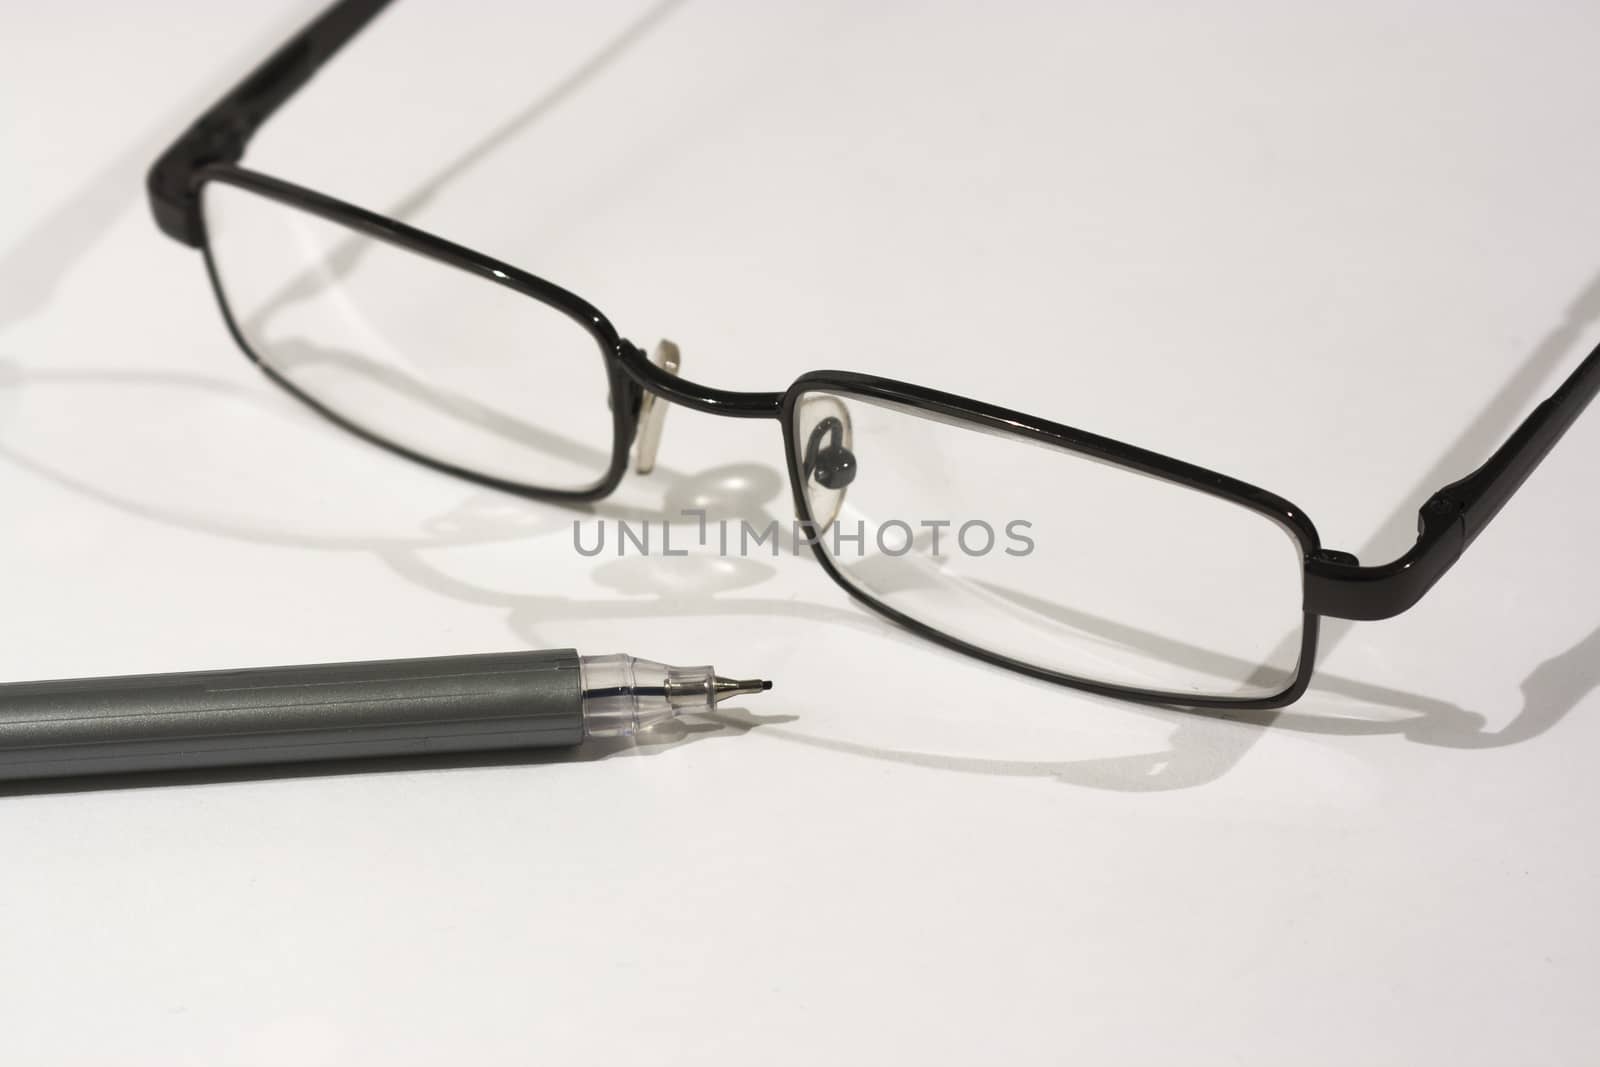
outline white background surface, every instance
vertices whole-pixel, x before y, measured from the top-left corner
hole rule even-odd
[[[140,195],[144,166],[206,102],[316,8],[304,3],[169,3],[7,6],[0,26],[5,199],[0,211],[0,676],[18,679],[578,645],[767,673],[779,687],[723,726],[550,762],[3,796],[0,808],[0,1053],[7,1063],[871,1063],[1585,1063],[1600,1045],[1594,835],[1600,743],[1600,511],[1593,492],[1600,411],[1581,421],[1461,563],[1416,610],[1392,622],[1327,626],[1318,683],[1273,725],[1227,722],[1091,698],[989,669],[910,638],[853,605],[809,559],[579,560],[568,511],[498,496],[412,466],[319,424],[250,368],[225,335],[196,254],[158,236]],[[640,5],[400,2],[261,133],[246,162],[382,210],[413,198],[409,218],[585,294],[636,340],[677,339],[690,377],[729,388],[776,389],[814,366],[870,370],[979,396],[1191,459],[1279,492],[1308,510],[1328,543],[1376,563],[1403,550],[1427,493],[1476,465],[1600,336],[1600,139],[1593,136],[1600,21],[1585,5],[1103,5],[764,5],[694,0],[650,15],[629,46],[576,85],[567,80],[646,11]],[[777,428],[677,411],[668,418],[658,474],[629,480],[599,516],[708,500],[730,516],[788,515]]]

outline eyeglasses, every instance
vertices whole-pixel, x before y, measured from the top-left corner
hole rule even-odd
[[[778,420],[802,541],[833,579],[867,606],[940,645],[1037,678],[1140,702],[1216,708],[1280,708],[1305,692],[1314,665],[1319,618],[1380,619],[1408,610],[1455,562],[1600,390],[1600,348],[1476,471],[1434,493],[1420,509],[1417,543],[1396,561],[1365,567],[1351,554],[1322,548],[1311,520],[1284,499],[1224,475],[1054,422],[902,382],[840,370],[807,372],[779,394],[724,391],[680,378],[677,348],[664,342],[648,357],[581,297],[514,267],[381,215],[238,165],[250,136],[388,1],[344,0],[324,12],[193,124],[151,169],[148,186],[157,225],[168,235],[203,252],[224,317],[238,345],[278,384],[344,428],[409,458],[472,481],[533,498],[572,502],[602,499],[621,482],[632,450],[639,473],[652,469],[667,402],[726,417]]]

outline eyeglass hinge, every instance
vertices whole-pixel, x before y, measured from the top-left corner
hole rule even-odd
[[[154,216],[158,226],[163,232],[186,244],[197,247],[203,242],[198,200],[194,186],[194,174],[204,165],[219,162],[235,162],[242,157],[248,134],[241,124],[229,116],[211,115],[197,122],[155,162],[147,176],[147,187]]]

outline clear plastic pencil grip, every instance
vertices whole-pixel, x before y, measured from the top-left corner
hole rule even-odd
[[[581,656],[582,697],[585,736],[600,738],[630,736],[683,713],[707,712],[714,708],[718,695],[714,668],[710,666],[677,667],[625,654]]]

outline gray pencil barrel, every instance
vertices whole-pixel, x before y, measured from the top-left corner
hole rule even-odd
[[[565,650],[4,684],[0,686],[0,781],[388,756],[576,745],[584,736],[579,654]]]

